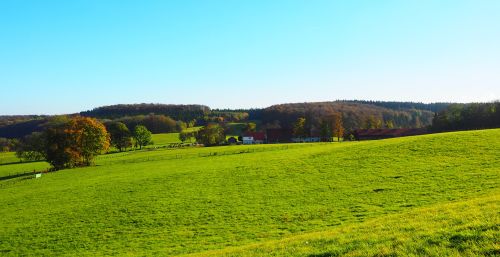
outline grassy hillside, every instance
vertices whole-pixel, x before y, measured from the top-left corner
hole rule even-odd
[[[370,220],[361,224],[352,224],[325,231],[298,235],[282,240],[201,253],[190,255],[200,257],[221,256],[362,256],[500,256],[500,245],[498,244],[500,219],[498,215],[500,196],[496,195],[451,203],[440,204],[430,207],[420,208],[401,214],[388,215],[383,217]]]
[[[179,138],[179,133],[164,133],[162,134],[154,134],[153,133],[152,138],[154,145],[155,146],[160,146],[167,145],[171,143],[181,143],[180,139]]]
[[[446,238],[462,233],[467,236],[467,226],[453,225],[455,230],[448,230],[448,223],[461,218],[460,210],[468,210],[463,215],[464,224],[473,223],[476,216],[479,224],[485,224],[485,235],[476,237],[478,253],[486,254],[491,248],[491,224],[498,224],[497,200],[500,177],[500,129],[494,130],[449,133],[376,141],[312,144],[241,146],[128,152],[103,156],[98,159],[96,167],[60,171],[35,180],[0,181],[0,250],[3,255],[110,255],[168,255],[187,254],[247,245],[254,246],[233,250],[244,255],[261,255],[262,251],[280,251],[305,256],[328,256],[352,250],[382,252],[394,243],[400,242],[402,248],[411,247],[414,234],[410,228],[406,234],[404,224],[398,228],[398,220],[413,224],[425,233],[443,232]],[[372,225],[384,221],[394,234],[383,234],[383,229],[375,230],[371,235],[367,232]],[[443,213],[440,224],[429,210],[449,210],[450,214]],[[296,235],[311,236],[312,247],[304,247],[302,239]],[[443,247],[442,240],[433,245],[431,237],[429,251]],[[316,240],[315,233],[325,233],[326,240]],[[338,237],[346,229],[352,236]],[[289,242],[292,248],[284,247],[282,242]],[[422,219],[413,218],[423,212]],[[274,241],[287,237],[290,241]],[[254,244],[274,240],[263,245]],[[462,248],[467,249],[467,240]],[[4,165],[14,167],[18,164]]]
[[[152,138],[154,145],[152,146],[162,146],[167,145],[173,143],[181,143],[181,141],[179,138],[179,133],[163,133],[161,134],[154,134],[153,133]],[[188,132],[200,130],[201,127],[193,127],[192,128],[188,128],[184,131]]]

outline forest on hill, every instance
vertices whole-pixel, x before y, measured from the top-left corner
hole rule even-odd
[[[122,104],[99,107],[91,110],[80,112],[80,115],[102,119],[115,119],[130,116],[144,115],[153,114],[169,116],[171,118],[175,120],[190,121],[188,120],[198,119],[210,113],[210,109],[208,106],[200,105],[184,105],[162,104],[143,103],[141,104]]]
[[[178,132],[187,127],[204,126],[210,123],[223,124],[233,122],[254,122],[258,124],[260,129],[273,128],[284,128],[291,129],[298,118],[305,118],[307,128],[313,130],[319,128],[324,120],[333,115],[341,115],[343,126],[346,131],[370,128],[426,128],[436,131],[446,131],[500,127],[500,122],[498,117],[500,108],[499,102],[462,104],[442,103],[389,102],[379,101],[339,100],[329,102],[297,103],[280,104],[260,109],[211,109],[207,106],[201,105],[143,104],[123,104],[100,107],[68,116],[80,115],[99,119],[103,123],[119,121],[132,128],[138,125],[144,125],[154,133],[161,133]],[[21,138],[34,132],[40,131],[52,116],[24,115],[15,116],[0,116],[0,138]]]
[[[269,107],[263,110],[261,114],[261,120],[263,124],[274,124],[281,127],[291,127],[296,120],[300,117],[304,117],[310,127],[319,127],[322,119],[337,113],[342,114],[343,125],[346,130],[352,130],[362,128],[419,128],[431,125],[434,113],[428,110],[412,109],[392,109],[372,104],[343,101],[336,101],[334,102],[304,103],[282,104]]]

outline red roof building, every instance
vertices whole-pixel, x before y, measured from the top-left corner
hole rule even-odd
[[[263,132],[247,132],[242,135],[245,137],[252,137],[254,141],[260,141],[264,142],[266,138],[266,134]]]

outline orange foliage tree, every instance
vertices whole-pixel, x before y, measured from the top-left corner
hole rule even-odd
[[[77,116],[70,119],[66,118],[61,119],[49,126],[45,132],[47,145],[46,150],[47,161],[56,169],[69,168],[77,166],[88,166],[92,164],[95,156],[107,150],[110,144],[110,138],[104,125],[95,119],[86,117]]]

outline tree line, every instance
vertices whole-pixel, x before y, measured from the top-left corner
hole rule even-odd
[[[98,155],[108,151],[110,146],[114,146],[120,151],[132,146],[141,148],[151,142],[151,133],[144,125],[137,125],[132,132],[128,129],[126,125],[120,122],[113,122],[106,125],[93,118],[78,116],[58,116],[52,117],[41,132],[34,132],[21,140],[16,147],[16,154],[19,158],[30,161],[45,160],[50,163],[54,170],[92,165],[94,158]]]
[[[168,116],[175,120],[180,120],[187,122],[195,119],[199,119],[205,116],[210,112],[210,108],[208,106],[200,105],[184,105],[162,104],[148,104],[145,103],[141,104],[122,104],[99,107],[92,110],[81,112],[80,115],[102,119],[116,119],[128,116],[146,115],[150,114],[163,115]]]
[[[468,127],[463,124],[458,126],[455,118],[439,116],[442,121],[436,121],[436,126],[433,125],[434,114],[443,111],[451,113],[456,111],[457,106],[465,106],[461,104],[439,103],[428,104],[409,102],[399,102],[340,100],[331,102],[299,103],[274,105],[263,109],[212,109],[203,105],[136,104],[129,104],[106,106],[80,113],[82,116],[96,118],[105,123],[116,121],[124,123],[130,130],[141,124],[154,133],[160,133],[179,132],[186,128],[217,123],[221,124],[229,122],[258,122],[264,128],[277,128],[292,129],[297,119],[301,117],[305,118],[308,129],[321,129],[323,119],[335,113],[342,114],[343,125],[346,131],[364,128],[420,128],[432,126],[439,130],[448,130],[457,127]],[[11,138],[21,138],[32,133],[41,131],[45,123],[51,118],[48,116],[0,116],[0,137]],[[469,118],[465,118],[471,121],[460,121],[465,123],[476,122]]]
[[[500,128],[500,101],[488,103],[454,104],[450,105],[445,109],[435,114],[431,128],[435,131],[447,131],[466,130],[477,129]]]
[[[342,118],[344,128],[348,131],[363,128],[416,128],[425,127],[431,125],[433,117],[433,112],[413,109],[409,110],[393,110],[374,105],[362,104],[347,102],[335,101],[337,102],[309,103],[285,104],[272,106],[263,110],[261,114],[262,123],[267,127],[276,128],[292,128],[297,119],[303,117],[306,121],[305,126],[312,130],[316,130],[321,128],[324,119],[333,115],[340,114]]]

